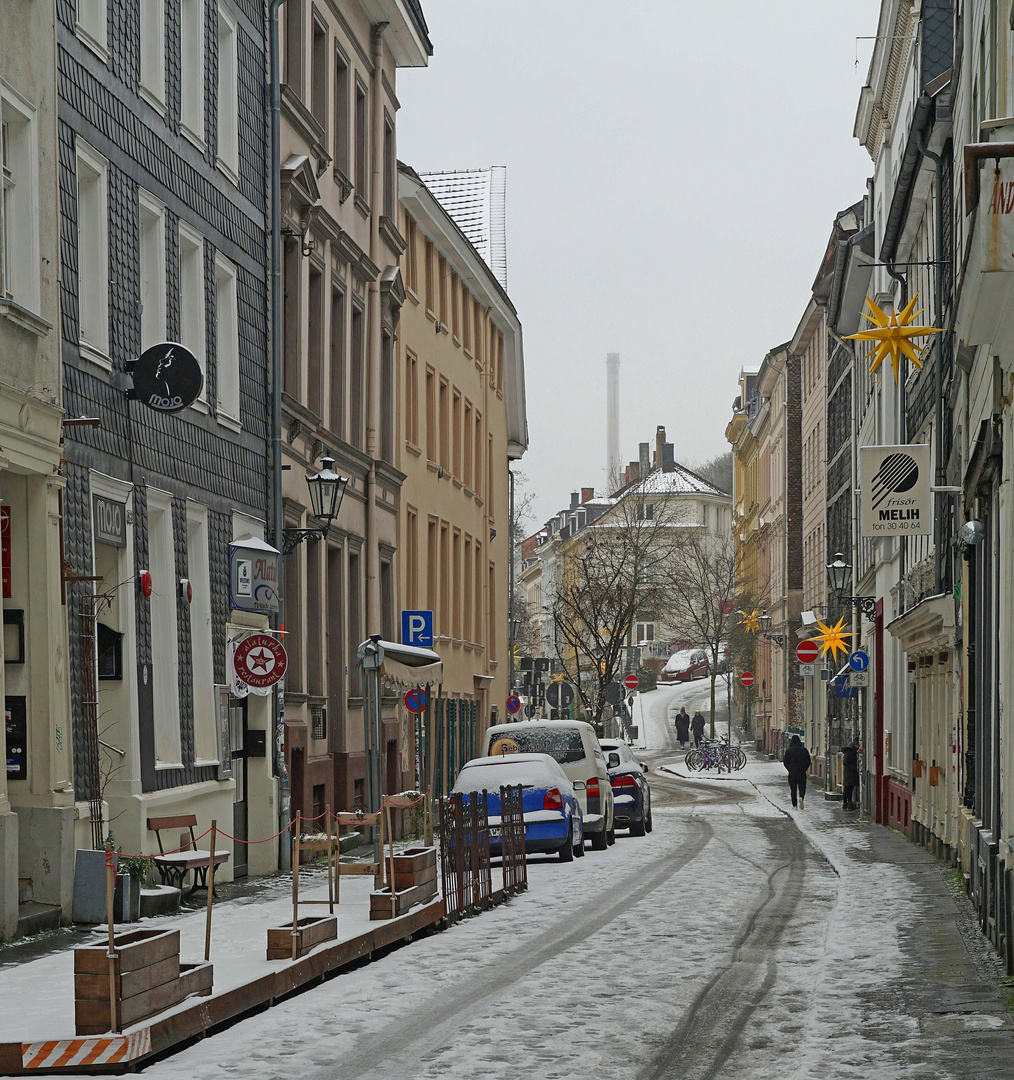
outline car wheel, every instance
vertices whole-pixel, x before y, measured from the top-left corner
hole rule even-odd
[[[645,831],[648,833],[652,832],[653,827],[653,823],[650,809],[649,807],[648,815],[644,823]]]
[[[579,858],[585,856],[585,851],[583,829],[581,838],[573,848],[574,857]]]
[[[606,849],[608,845],[607,835],[604,829],[602,831],[591,834],[590,838],[591,842],[592,850],[601,851]]]
[[[564,845],[559,850],[559,855],[561,862],[568,862],[572,861],[574,857],[573,834],[573,826],[571,822]]]
[[[612,846],[615,842],[615,826],[606,831],[606,840],[607,846]]]

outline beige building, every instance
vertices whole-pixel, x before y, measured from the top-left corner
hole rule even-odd
[[[0,940],[17,932],[21,900],[22,930],[31,927],[30,917],[50,912],[55,922],[70,914],[75,819],[69,703],[67,625],[61,578],[61,500],[65,482],[60,472],[63,417],[57,269],[59,265],[54,4],[31,0],[15,0],[4,5],[0,53],[0,372],[0,562],[2,582],[3,633],[0,642],[0,692],[6,708],[0,740],[7,769],[0,776]]]
[[[508,657],[509,465],[528,448],[521,323],[506,290],[503,169],[420,175],[399,164],[400,229],[407,242],[401,263],[406,292],[397,341],[399,438],[398,467],[402,471],[399,575],[403,609],[433,611],[435,649],[443,660],[444,684],[432,689],[429,708],[420,728],[420,785],[446,791],[461,764],[476,753],[486,726],[504,718],[509,676]]]
[[[396,638],[399,601],[396,566],[403,481],[396,438],[395,336],[404,291],[399,263],[406,243],[398,227],[395,84],[398,67],[427,65],[431,47],[420,8],[409,0],[349,0],[326,4],[289,0],[282,9],[281,147],[283,260],[283,496],[285,529],[313,528],[305,477],[316,473],[324,456],[335,458],[335,470],[349,480],[340,512],[326,540],[295,545],[284,558],[285,626],[289,662],[285,682],[285,750],[293,811],[317,815],[328,805],[348,808],[365,798],[365,742],[362,683],[356,648],[371,633]],[[385,790],[400,790],[413,765],[407,731],[401,730],[395,696],[383,701],[383,763]]]

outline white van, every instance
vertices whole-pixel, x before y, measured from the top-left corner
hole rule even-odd
[[[518,753],[546,753],[556,760],[572,783],[582,808],[584,834],[590,838],[593,850],[602,850],[615,841],[613,794],[605,759],[593,726],[583,721],[573,720],[523,722],[497,725],[487,729],[484,757]]]

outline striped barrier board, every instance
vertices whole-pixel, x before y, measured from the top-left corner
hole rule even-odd
[[[113,1035],[97,1037],[87,1037],[22,1044],[22,1065],[25,1070],[48,1069],[66,1067],[123,1063],[145,1056],[151,1052],[151,1040],[150,1027],[127,1035]]]

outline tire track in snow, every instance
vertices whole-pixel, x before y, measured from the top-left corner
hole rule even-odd
[[[698,832],[679,852],[662,856],[619,881],[611,882],[607,891],[575,912],[568,912],[558,925],[542,932],[531,942],[523,943],[496,963],[495,971],[482,974],[455,987],[455,992],[399,1017],[397,1031],[389,1035],[364,1035],[361,1046],[342,1056],[341,1062],[309,1075],[316,1080],[341,1080],[345,1078],[363,1078],[376,1074],[387,1078],[412,1074],[400,1070],[395,1059],[407,1054],[415,1067],[427,1052],[450,1044],[459,1031],[463,1015],[477,1016],[479,1003],[504,994],[535,969],[583,943],[671,879],[701,854],[715,834],[711,824],[696,817],[691,822]]]
[[[795,828],[790,831],[779,821],[758,822],[775,845],[784,849],[788,859],[769,871],[766,896],[756,905],[733,944],[729,959],[696,995],[681,1023],[638,1075],[638,1080],[663,1080],[670,1077],[682,1080],[712,1080],[724,1071],[752,1015],[776,983],[778,964],[770,958],[776,955],[781,936],[790,925],[803,892],[804,872],[809,852],[805,838]]]

